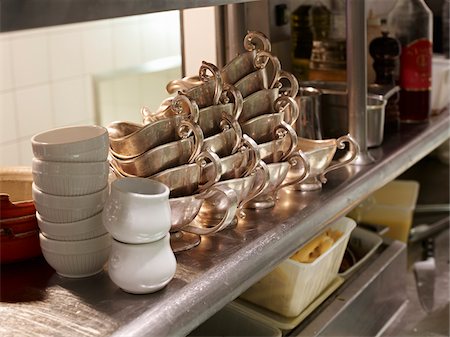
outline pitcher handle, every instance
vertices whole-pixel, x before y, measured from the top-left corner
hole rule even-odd
[[[256,31],[248,31],[245,37],[244,38],[244,48],[246,51],[261,50],[269,52],[271,52],[271,45],[270,41],[263,33]],[[262,49],[260,48],[258,49],[256,44],[254,42],[255,40],[259,41],[261,45]]]
[[[279,161],[283,161],[287,158],[294,152],[297,147],[298,142],[298,138],[296,133],[292,126],[283,121],[282,121],[278,127],[274,129],[275,137],[280,138],[286,137],[290,142],[290,146],[287,151],[282,157]]]
[[[187,163],[193,163],[198,156],[201,152],[203,146],[204,138],[203,132],[198,124],[195,124],[188,120],[183,120],[180,124],[178,131],[180,138],[188,138],[189,133],[193,132],[193,136],[194,148],[190,157]]]
[[[214,169],[213,174],[213,179],[209,179],[205,184],[199,184],[198,190],[199,192],[204,191],[212,187],[215,183],[219,181],[223,173],[222,167],[219,156],[215,153],[209,150],[204,150],[206,151],[202,151],[196,159],[196,163],[200,168],[200,177],[203,173],[203,169],[207,164],[205,159],[209,159],[212,164]]]
[[[290,117],[291,117],[290,121],[285,121],[292,126],[294,126],[299,116],[299,108],[297,102],[292,97],[283,95],[276,99],[274,103],[274,107],[275,111],[282,114],[283,116],[283,120],[285,120],[285,115],[286,109],[290,108]]]
[[[213,187],[198,196],[198,198],[207,199],[215,195],[220,194],[226,204],[226,211],[223,217],[217,224],[212,227],[206,227],[198,226],[193,223],[199,222],[195,218],[194,221],[187,225],[182,227],[181,230],[187,232],[199,235],[205,235],[212,234],[224,229],[232,223],[237,212],[238,206],[238,198],[236,192],[232,189],[228,187],[224,186],[217,187]]]
[[[286,181],[281,184],[281,185],[277,187],[277,191],[285,187],[303,182],[304,180],[308,178],[310,171],[310,166],[309,161],[307,157],[304,153],[303,151],[299,150],[291,154],[287,160],[291,166],[299,165],[299,162],[301,162],[303,169],[302,174],[298,177],[290,181]]]
[[[240,205],[239,208],[240,211],[244,208],[245,208],[245,204],[257,197],[265,190],[266,190],[269,185],[270,181],[270,173],[267,164],[262,160],[260,160],[257,167],[251,174],[259,175],[258,174],[258,170],[259,171],[263,172],[261,174],[262,178],[261,180],[261,184],[259,185],[254,186],[251,193],[243,200],[242,200]],[[245,215],[244,214],[240,212],[241,217],[242,216]],[[255,177],[255,181],[258,181],[257,177]]]
[[[353,138],[349,133],[348,135],[342,136],[336,140],[336,145],[338,149],[345,149],[345,142],[349,142],[349,153],[348,157],[341,161],[328,167],[319,175],[319,179],[322,183],[326,183],[327,179],[325,178],[325,174],[331,171],[335,170],[344,166],[351,162],[355,159],[359,152],[359,145]]]
[[[243,135],[242,144],[242,148],[244,152],[247,148],[250,154],[251,152],[251,158],[247,169],[243,174],[244,178],[245,177],[251,174],[257,167],[261,160],[261,156],[258,147],[257,143],[252,138],[245,134]]]
[[[215,84],[213,100],[213,105],[217,105],[219,103],[223,89],[223,81],[221,76],[220,71],[214,64],[206,62],[207,61],[202,61],[202,64],[199,70],[199,77],[203,82],[207,82],[211,80],[215,80]],[[209,76],[207,75],[208,71],[213,75]]]
[[[234,108],[232,113],[233,119],[237,121],[239,118],[241,114],[243,107],[243,99],[244,101],[242,94],[237,88],[232,85],[225,83],[223,87],[223,91],[221,95],[221,103],[225,104],[229,103],[230,99],[229,97],[230,95],[234,104]]]

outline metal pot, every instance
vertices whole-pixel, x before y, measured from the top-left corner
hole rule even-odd
[[[337,138],[348,133],[348,115],[347,88],[346,83],[336,82],[309,81],[301,84],[306,85],[320,89],[322,93],[321,97],[320,122],[322,136],[324,139],[331,138]],[[369,92],[367,96],[367,147],[376,147],[381,145],[383,140],[385,115],[385,107],[389,98],[400,89],[396,86],[392,87],[369,86]]]

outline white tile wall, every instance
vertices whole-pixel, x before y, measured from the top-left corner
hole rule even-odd
[[[34,134],[42,131],[48,129],[48,127],[54,125],[54,123],[52,112],[52,103],[50,91],[50,85],[47,83],[42,85],[32,86],[19,89],[15,91],[18,122],[19,138],[30,137]]]
[[[7,90],[13,88],[14,84],[13,83],[12,67],[11,48],[11,43],[9,38],[0,38],[0,91]]]
[[[112,24],[113,42],[113,46],[114,64],[117,69],[132,67],[142,62],[141,43],[138,20],[137,16],[129,18],[120,19]]]
[[[32,33],[28,35],[24,34],[17,37],[13,36],[11,42],[13,71],[13,75],[15,87],[21,87],[45,83],[49,82],[49,76],[50,62],[48,50],[48,36],[43,32],[41,33]]]
[[[52,32],[49,37],[49,46],[51,70],[51,79],[54,81],[83,74],[84,70],[84,66],[82,57],[81,42],[81,32],[77,25],[77,27],[71,30],[67,30]]]
[[[0,33],[0,165],[30,165],[32,156],[30,138],[36,133],[60,126],[74,124],[92,124],[96,122],[96,103],[94,91],[95,75],[136,67],[155,58],[180,55],[179,13],[175,11],[122,18],[5,33]],[[142,93],[150,90],[137,87],[148,82],[135,80],[138,86],[117,84],[117,90],[112,86],[109,91],[110,97],[104,102],[118,119],[125,110],[138,115],[142,99]],[[178,69],[170,80],[182,76]]]
[[[4,93],[0,93],[0,143],[9,142],[14,141],[17,137],[17,127],[16,116],[14,112],[15,110],[14,96],[12,92],[8,92]]]
[[[18,146],[19,152],[18,150],[19,158],[20,165],[31,166],[33,156],[31,143],[29,138],[28,137],[18,142]]]
[[[82,33],[82,46],[85,69],[86,73],[95,73],[108,71],[113,69],[112,35],[111,24],[103,22],[102,24],[93,25],[92,27],[87,27]]]
[[[156,15],[154,13],[151,19],[143,18],[139,21],[139,26],[141,34],[142,44],[142,48],[143,57],[147,60],[155,59],[169,55],[176,55],[181,54],[181,47],[179,42],[180,22],[174,20],[173,12],[163,12]],[[158,31],[158,35],[154,33]]]
[[[20,162],[19,146],[18,142],[13,142],[15,143],[7,143],[0,146],[0,151],[1,165],[4,166],[10,166],[25,165]]]
[[[52,83],[51,88],[52,104],[54,115],[54,120],[57,125],[69,125],[79,123],[79,122],[90,118],[91,116],[87,114],[85,93],[84,86],[84,79],[82,75],[69,79]]]

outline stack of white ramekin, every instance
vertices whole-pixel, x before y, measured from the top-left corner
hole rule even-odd
[[[48,263],[55,269],[58,274],[68,277],[85,277],[101,272],[108,259],[111,246],[111,237],[103,225],[102,220],[102,211],[109,194],[108,178],[109,166],[107,159],[109,147],[108,133],[106,129],[100,126],[87,125],[53,129],[33,136],[31,141],[34,155],[32,166],[33,182],[32,192],[36,210],[36,215],[40,231],[40,243],[43,254]]]

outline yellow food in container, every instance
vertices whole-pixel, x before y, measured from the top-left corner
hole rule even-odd
[[[308,260],[315,258],[312,262],[301,263],[292,258],[287,259],[278,265],[275,269],[252,286],[240,296],[240,298],[287,317],[299,316],[303,310],[320,295],[337,276],[350,235],[356,224],[354,220],[344,217],[330,224],[327,230],[306,244],[295,256]],[[319,244],[323,244],[320,249],[325,249],[318,257],[308,256]],[[328,240],[331,236],[336,241],[329,247]]]

